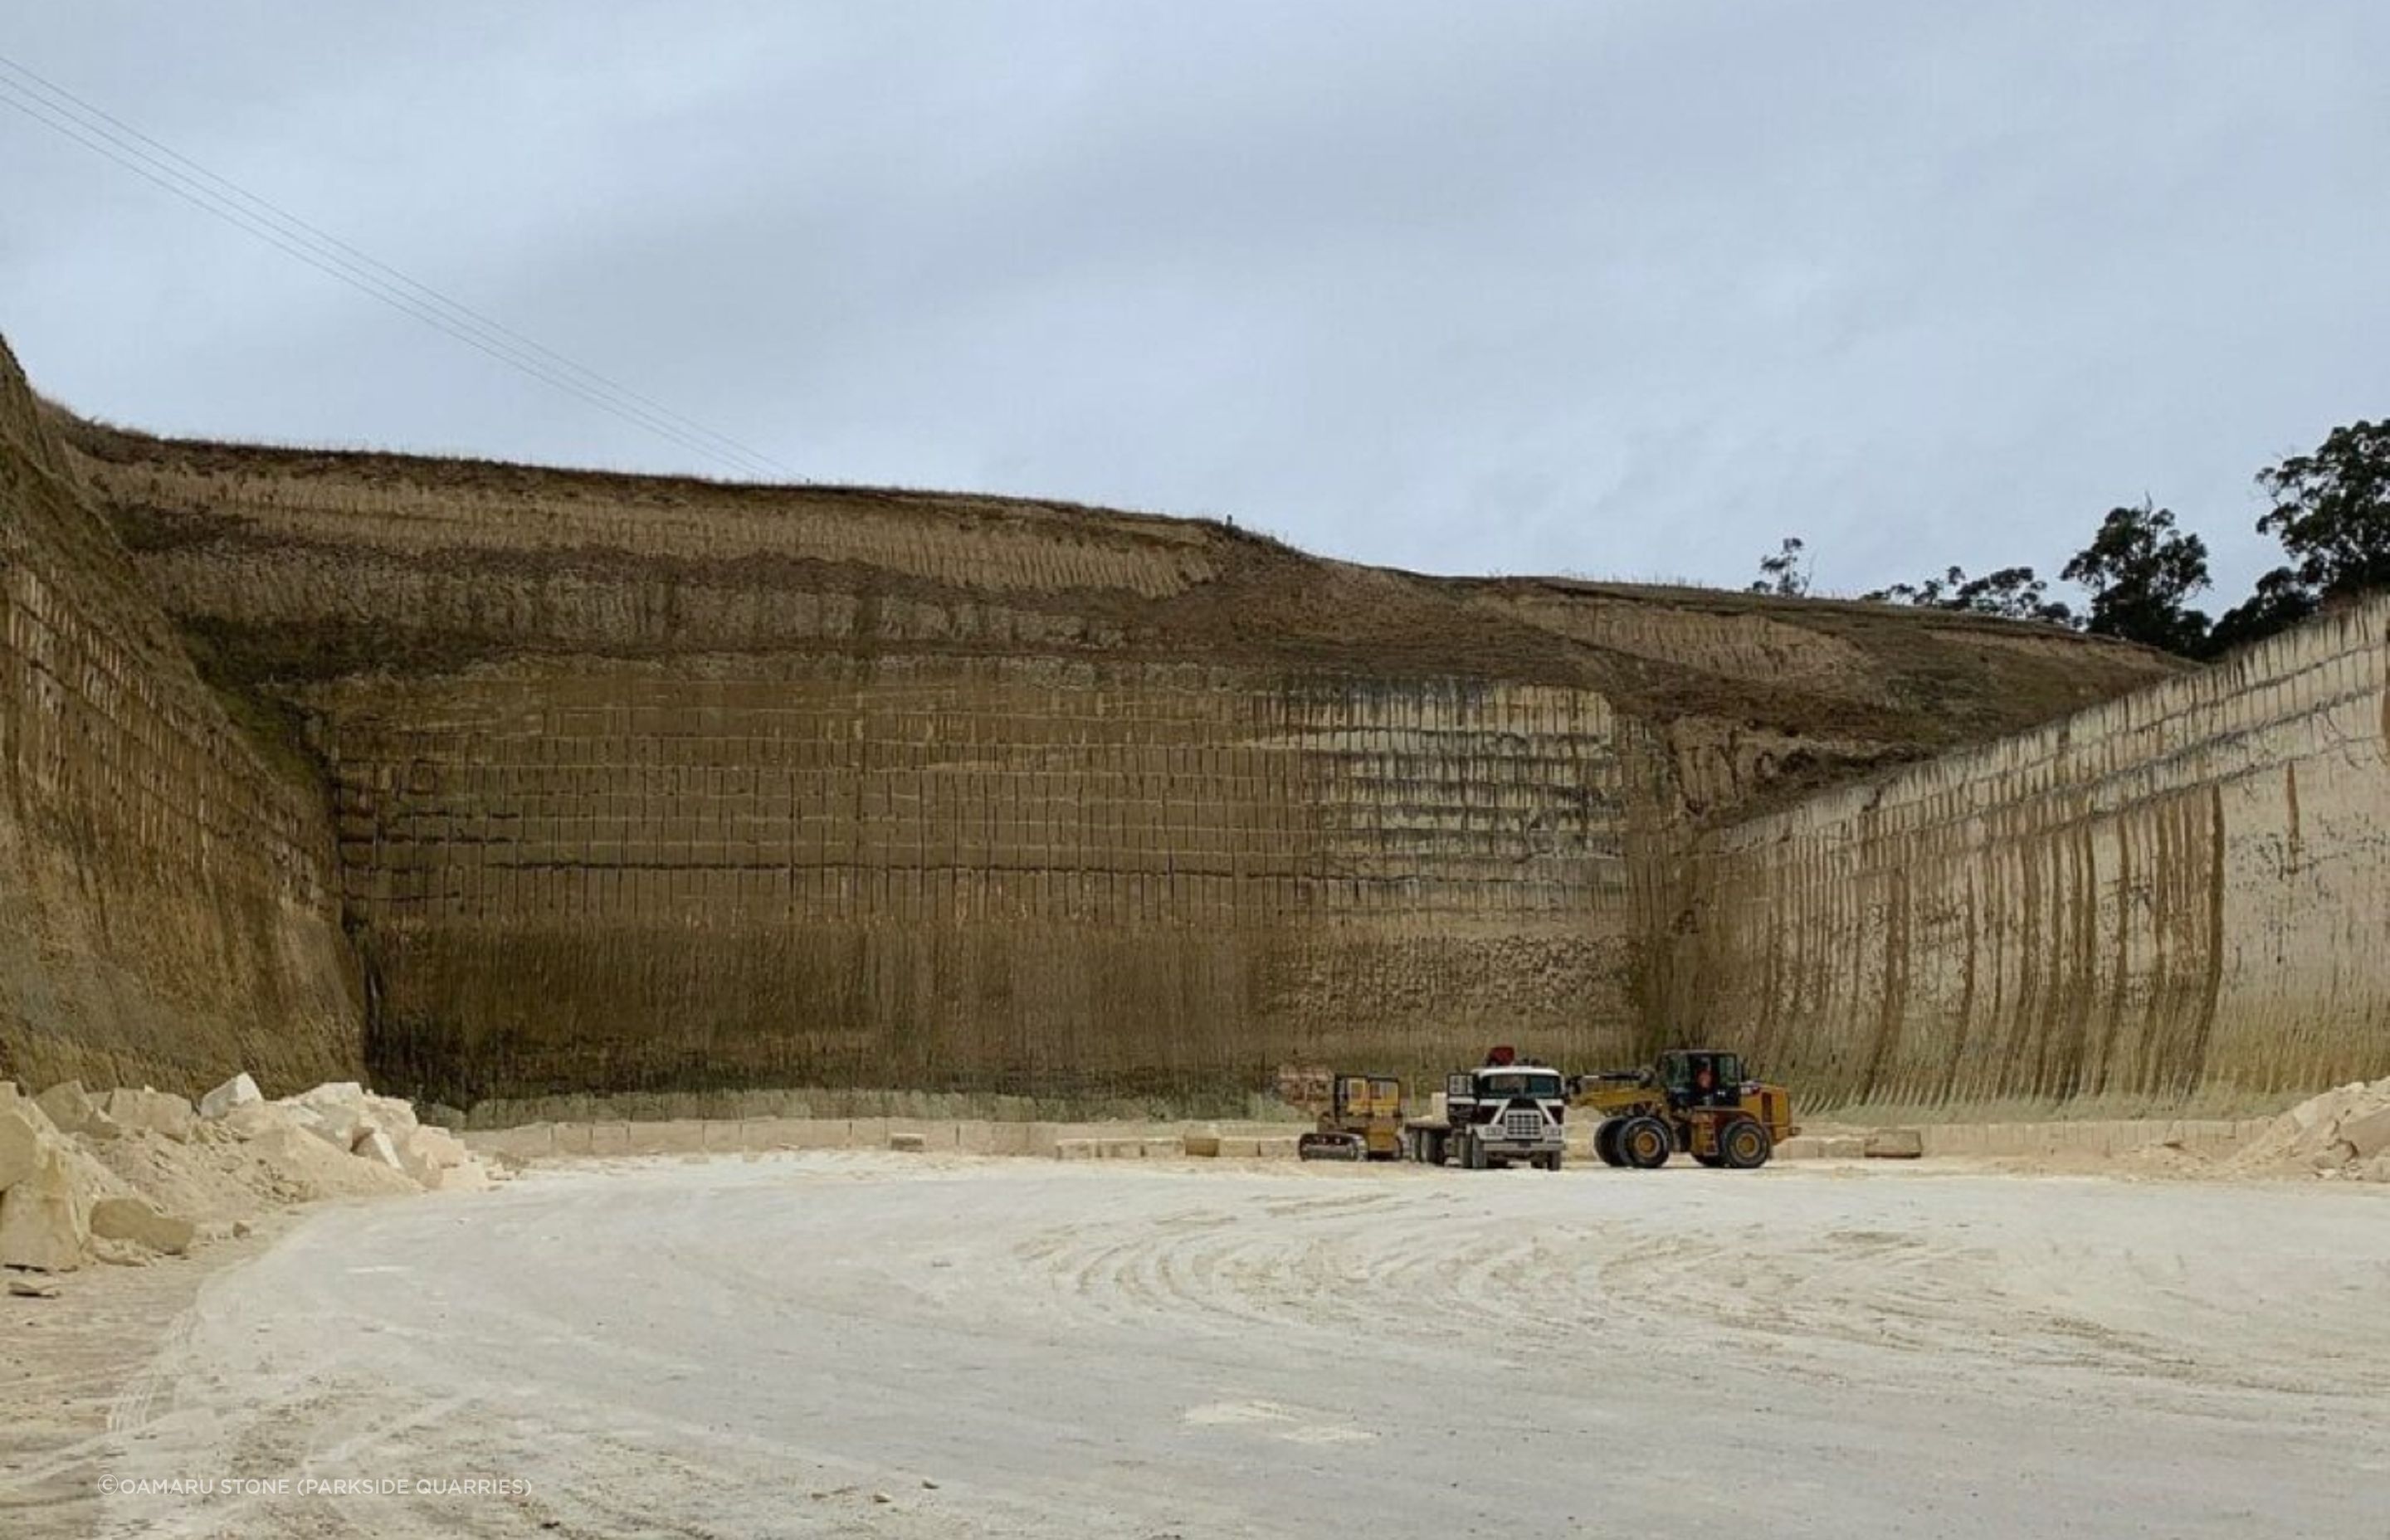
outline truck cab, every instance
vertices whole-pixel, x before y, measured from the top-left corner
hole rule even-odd
[[[1524,1162],[1548,1171],[1561,1169],[1568,1088],[1559,1070],[1535,1064],[1503,1060],[1447,1076],[1444,1126],[1424,1130],[1412,1146],[1419,1158],[1439,1165],[1449,1156],[1470,1170]]]

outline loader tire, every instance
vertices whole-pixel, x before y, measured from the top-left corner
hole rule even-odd
[[[1619,1152],[1616,1136],[1625,1121],[1610,1117],[1598,1124],[1593,1136],[1594,1150],[1599,1159],[1607,1166],[1619,1167],[1625,1165],[1625,1157]]]
[[[1630,1119],[1617,1136],[1617,1146],[1627,1165],[1638,1170],[1657,1169],[1664,1165],[1673,1150],[1673,1136],[1666,1125],[1658,1119],[1646,1116]]]
[[[1717,1132],[1717,1146],[1725,1164],[1731,1169],[1749,1170],[1764,1166],[1772,1156],[1772,1138],[1766,1127],[1754,1120],[1744,1117],[1728,1124]]]

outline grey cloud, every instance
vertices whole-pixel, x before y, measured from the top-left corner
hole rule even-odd
[[[2390,109],[2371,72],[2390,43],[2390,13],[2363,0],[2300,5],[1496,4],[371,6],[346,1],[302,7],[93,4],[13,17],[4,50],[409,272],[817,478],[983,488],[1240,517],[1325,553],[1440,571],[1569,571],[1739,583],[1780,533],[1808,536],[1826,584],[1855,591],[1949,562],[2059,566],[2107,506],[2153,494],[2210,536],[2227,603],[2263,564],[2250,472],[2384,402]],[[709,468],[335,286],[10,115],[0,115],[9,218],[0,232],[0,320],[42,384],[84,408],[163,430],[407,446],[572,462]]]

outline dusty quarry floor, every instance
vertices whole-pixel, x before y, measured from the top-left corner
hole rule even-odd
[[[205,1281],[77,1463],[91,1483],[215,1482],[216,1491],[133,1491],[27,1511],[32,1533],[235,1536],[377,1534],[1542,1537],[1566,1534],[2383,1536],[2390,1524],[2390,1192],[2349,1187],[2159,1183],[1978,1174],[1930,1167],[1469,1174],[1405,1168],[1096,1164],[829,1153],[540,1169],[498,1192],[328,1207]]]

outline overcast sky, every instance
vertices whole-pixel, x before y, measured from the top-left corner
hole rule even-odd
[[[1820,589],[1856,591],[1944,566],[2062,565],[2109,506],[2153,496],[2210,539],[2224,606],[2269,561],[2251,473],[2390,404],[2390,12],[2383,0],[2025,4],[1328,0],[727,4],[0,3],[0,53],[454,299],[816,479],[996,491],[1236,518],[1322,553],[1442,572],[1536,571],[1742,584],[1780,534],[1809,538]],[[493,361],[223,224],[12,111],[0,109],[0,325],[44,391],[84,411],[157,430],[667,469],[720,468]]]

